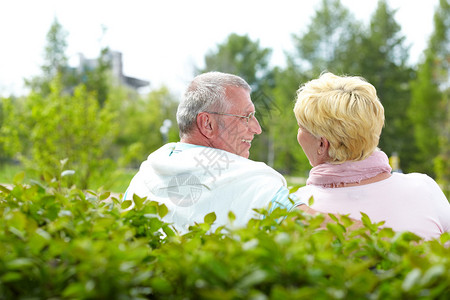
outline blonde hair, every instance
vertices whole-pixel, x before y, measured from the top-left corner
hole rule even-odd
[[[297,92],[297,98],[294,111],[298,123],[316,137],[325,137],[329,142],[328,154],[330,158],[330,163],[342,163],[346,161],[355,161],[362,160],[370,156],[377,147],[384,122],[384,109],[376,93],[376,89],[362,77],[338,76],[331,73],[324,73],[318,79],[312,80],[301,86]]]

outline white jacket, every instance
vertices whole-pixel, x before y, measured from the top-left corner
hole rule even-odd
[[[286,186],[286,182],[283,176],[262,162],[256,162],[228,152],[218,149],[182,143],[169,143],[149,155],[148,159],[142,163],[140,169],[131,182],[125,195],[125,200],[133,200],[133,194],[167,205],[169,212],[162,220],[172,224],[181,233],[187,232],[189,225],[196,223],[202,223],[205,215],[214,211],[217,218],[211,230],[228,223],[228,214],[231,210],[236,216],[233,226],[243,226],[253,217],[258,216],[253,209],[267,206],[281,188]]]

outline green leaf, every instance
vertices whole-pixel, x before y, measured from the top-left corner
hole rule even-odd
[[[372,232],[376,232],[378,230],[377,226],[373,224],[368,215],[362,212],[360,212],[362,216],[361,220],[364,226],[370,230]]]
[[[92,229],[94,232],[105,232],[103,231],[110,229],[108,228],[113,228],[114,224],[116,220],[114,218],[108,217],[104,216],[106,217],[103,217],[97,218],[92,226],[93,226]]]
[[[80,282],[72,282],[74,283],[70,283],[64,290],[62,294],[65,297],[76,298],[80,299],[84,297],[83,296],[85,292],[85,286]]]
[[[16,212],[13,212],[7,216],[8,225],[15,228],[19,230],[24,230],[26,226],[27,220],[27,216],[19,211],[14,211]]]
[[[447,232],[443,233],[440,237],[440,242],[443,244],[450,243],[450,232]]]
[[[121,201],[117,198],[113,196],[113,197],[110,198],[115,205],[120,205],[121,203]]]
[[[0,191],[1,191],[6,194],[8,194],[12,191],[10,190],[6,187],[2,185],[0,185]]]
[[[260,284],[265,281],[267,277],[267,273],[265,271],[261,270],[257,269],[259,270],[255,270],[249,274],[244,277],[238,282],[237,287],[242,288],[248,288]]]
[[[40,182],[36,180],[32,179],[30,179],[30,183],[31,185],[39,187],[39,190],[43,192],[44,190],[45,192],[45,186]]]
[[[107,199],[111,194],[110,192],[105,192],[101,194],[99,198],[100,201]]]
[[[393,238],[395,236],[395,232],[392,228],[386,227],[381,229],[380,230],[378,236],[381,238]]]
[[[68,161],[68,158],[66,158],[61,160],[60,161],[61,168],[62,170]]]
[[[50,172],[46,171],[43,172],[44,181],[47,183],[51,183],[54,177]]]
[[[22,274],[18,272],[8,272],[1,276],[0,279],[1,279],[0,281],[5,283],[8,282],[18,281],[18,280],[22,279]]]
[[[423,286],[429,286],[433,284],[443,275],[448,271],[443,264],[437,264],[428,269],[422,277],[420,281],[420,285]],[[445,281],[445,277],[441,279]]]
[[[152,289],[159,293],[166,294],[170,293],[173,289],[172,286],[169,281],[164,278],[159,277],[155,277],[150,280],[150,285]]]
[[[173,229],[166,224],[164,224],[162,228],[164,233],[169,237],[177,236],[176,235],[176,234]]]
[[[29,258],[18,258],[11,261],[7,262],[6,261],[6,265],[7,269],[12,270],[22,270],[30,267],[34,265],[33,260]]]
[[[226,227],[225,225],[221,225],[223,226],[218,226],[214,232],[215,234],[220,235],[222,232]]]
[[[290,187],[288,187],[289,189],[289,194],[295,193],[301,186],[300,184],[296,184],[298,185],[294,185]]]
[[[418,282],[419,281],[422,274],[421,270],[416,268],[414,269],[408,273],[404,280],[402,284],[402,289],[407,292],[411,290]]]
[[[44,239],[48,241],[50,241],[52,237],[51,236],[50,234],[41,228],[39,228],[35,230],[36,234],[40,236]]]
[[[331,219],[338,223],[339,223],[339,220],[338,219],[334,214],[330,213],[328,214]]]
[[[9,231],[18,237],[23,240],[25,239],[25,232],[22,230],[20,230],[14,227],[10,226],[9,229]]]
[[[168,211],[168,209],[166,205],[164,204],[160,204],[158,207],[158,213],[159,217],[163,218],[163,217],[167,215]]]
[[[51,235],[47,232],[40,228],[38,228],[30,237],[29,242],[29,246],[35,255],[39,254],[43,247],[44,247],[50,243],[51,239]]]
[[[340,218],[340,222],[346,227],[348,227],[355,223],[354,222],[349,216],[350,215],[341,215]]]
[[[91,190],[86,190],[86,193],[91,194],[89,195],[97,196],[97,193]]]
[[[212,212],[210,213],[206,215],[205,215],[204,219],[204,223],[211,225],[215,222],[216,218],[216,216],[215,212]]]
[[[228,215],[228,219],[231,224],[236,220],[236,218],[235,214],[231,211],[229,211]]]
[[[325,216],[322,214],[318,214],[314,216],[311,216],[308,226],[312,228],[319,228],[324,221],[325,220]]]
[[[24,173],[23,171],[18,173],[14,176],[13,181],[13,183],[16,185],[22,184],[25,177],[25,171]]]
[[[332,223],[327,223],[327,228],[338,237],[339,240],[343,241],[344,239],[343,233],[345,232],[345,228],[340,224]]]
[[[135,205],[134,209],[137,210],[141,210],[146,199],[146,197],[144,197],[142,198],[135,194],[133,194],[133,201],[135,204]]]
[[[130,206],[131,208],[132,202],[131,200],[126,200],[124,201],[123,201],[121,205],[121,209],[124,210],[128,209]]]
[[[163,227],[163,222],[157,218],[152,218],[149,220],[150,226],[150,231],[152,232],[156,232]]]

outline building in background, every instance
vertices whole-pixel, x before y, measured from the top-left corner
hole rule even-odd
[[[123,64],[122,53],[117,51],[110,51],[106,54],[106,58],[110,64],[113,78],[115,80],[120,84],[124,85],[132,89],[137,90],[141,88],[149,86],[151,82],[133,77],[127,76],[123,74]],[[77,67],[77,71],[81,74],[87,69],[91,70],[97,67],[98,63],[98,59],[89,59],[85,57],[82,53],[79,53],[79,62]]]

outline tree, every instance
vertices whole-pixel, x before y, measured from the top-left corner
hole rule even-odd
[[[397,151],[403,159],[402,163],[406,167],[413,151],[409,142],[412,138],[410,127],[406,113],[410,97],[410,90],[408,83],[414,75],[413,70],[407,65],[408,49],[404,44],[406,39],[401,33],[401,27],[395,20],[395,11],[389,8],[385,0],[380,0],[367,28],[354,19],[352,14],[336,0],[324,0],[314,16],[305,34],[293,37],[298,55],[289,57],[292,65],[302,70],[310,78],[316,78],[322,71],[328,71],[341,75],[351,75],[362,76],[375,86],[379,97],[385,108],[386,124],[380,140],[380,147],[389,155]]]
[[[111,62],[109,56],[109,48],[103,48],[100,53],[100,55],[97,60],[97,65],[92,69],[83,68],[83,69],[80,75],[80,82],[85,84],[88,91],[92,93],[96,96],[97,100],[101,107],[103,106],[109,95],[109,92],[112,85],[111,78]]]
[[[418,66],[417,77],[412,83],[412,99],[408,114],[413,123],[415,142],[417,146],[418,150],[416,157],[415,166],[419,171],[438,176],[438,180],[447,184],[450,182],[449,160],[450,156],[449,112],[450,108],[449,102],[450,94],[449,78],[450,64],[450,5],[448,0],[440,0],[439,5],[436,9],[434,17],[434,29],[424,54],[424,61]]]
[[[268,126],[274,112],[277,108],[273,105],[274,101],[269,90],[273,87],[273,74],[269,66],[269,60],[272,49],[267,48],[262,48],[258,41],[253,41],[246,35],[242,36],[234,33],[229,35],[225,41],[217,46],[217,49],[210,51],[205,57],[205,67],[196,71],[200,73],[211,71],[219,71],[234,74],[240,76],[246,80],[252,88],[252,92],[251,96],[257,113],[257,117],[263,129],[263,133],[254,140],[252,145],[251,158],[257,160],[269,162],[273,152],[272,145],[273,143],[270,137],[270,127]]]
[[[65,169],[75,170],[75,174],[71,176],[69,181],[84,189],[89,187],[93,177],[99,176],[113,165],[113,161],[105,155],[111,146],[116,132],[116,113],[110,110],[107,104],[101,109],[94,95],[90,94],[83,85],[77,86],[72,94],[65,91],[60,76],[56,76],[50,83],[50,94],[46,95],[41,93],[33,92],[27,97],[27,108],[28,114],[25,120],[31,146],[31,152],[22,159],[28,168],[37,171],[40,175],[61,178],[61,172]]]
[[[284,70],[278,69],[275,73],[275,82],[273,90],[273,97],[279,110],[276,118],[273,118],[270,127],[272,131],[275,157],[274,158],[274,166],[285,173],[307,177],[307,173],[311,167],[307,158],[297,141],[297,134],[298,126],[293,112],[293,108],[295,104],[296,92],[302,83],[317,77],[320,73],[326,70],[339,74],[347,73],[350,65],[355,62],[350,58],[355,42],[361,40],[360,24],[356,22],[348,10],[337,0],[323,0],[311,20],[305,33],[300,35],[293,35],[295,52],[287,55],[287,66]]]
[[[210,71],[218,71],[237,75],[245,79],[252,88],[252,99],[255,105],[260,122],[263,127],[265,126],[264,118],[269,116],[272,108],[272,99],[268,96],[268,92],[272,84],[273,75],[268,65],[270,56],[272,50],[268,48],[262,48],[258,41],[253,41],[246,35],[241,36],[233,33],[229,35],[223,43],[217,45],[217,49],[210,51],[205,57],[205,68],[196,70],[198,74]]]
[[[82,84],[86,87],[88,92],[95,96],[100,106],[103,106],[108,96],[109,91],[111,84],[111,62],[109,56],[109,49],[104,47],[101,51],[94,68],[90,67],[82,66],[78,69],[69,66],[66,53],[67,45],[66,39],[68,34],[56,18],[55,18],[47,34],[47,42],[44,53],[44,62],[41,68],[42,74],[34,77],[30,80],[26,80],[26,85],[30,87],[33,91],[46,95],[51,93],[51,83],[54,78],[58,77],[62,84],[64,90],[68,92],[73,93],[77,85]]]
[[[380,0],[375,12],[371,17],[369,29],[362,37],[359,45],[352,58],[357,62],[348,68],[354,74],[359,74],[366,78],[377,90],[377,94],[385,109],[385,127],[381,135],[380,144],[381,149],[390,155],[396,152],[401,158],[402,168],[407,170],[410,162],[415,151],[410,142],[413,138],[412,133],[410,129],[412,125],[408,120],[406,112],[409,105],[411,95],[409,81],[413,78],[414,72],[407,64],[409,49],[405,44],[405,38],[401,31],[401,27],[395,20],[396,11],[389,8],[385,0]]]
[[[217,45],[217,49],[210,51],[205,57],[205,68],[197,70],[197,74],[209,71],[219,71],[234,74],[242,77],[251,85],[254,90],[258,90],[263,84],[269,75],[268,63],[272,49],[260,47],[259,40],[253,41],[246,35],[241,36],[234,33],[229,35],[223,43]]]
[[[76,71],[69,68],[68,63],[68,59],[66,55],[67,43],[66,39],[68,34],[56,18],[55,18],[46,36],[47,42],[44,52],[44,62],[41,67],[42,75],[33,77],[29,80],[25,80],[25,84],[34,91],[47,95],[50,93],[50,83],[57,75],[59,77],[65,87],[73,87],[79,81],[77,78]]]
[[[150,92],[146,98],[128,99],[123,96],[119,96],[121,91],[117,89],[114,97],[118,97],[115,102],[119,105],[116,110],[121,112],[121,116],[118,121],[121,129],[115,141],[120,150],[120,157],[119,162],[122,167],[129,167],[138,168],[140,163],[152,152],[156,150],[163,145],[164,141],[160,129],[166,119],[171,120],[172,125],[168,134],[168,141],[170,142],[179,140],[175,117],[177,108],[177,103],[166,87],[161,88]],[[122,95],[126,91],[122,90]]]
[[[316,11],[310,23],[307,28],[306,33],[302,35],[293,35],[294,44],[296,49],[296,55],[290,58],[296,65],[306,71],[309,78],[317,77],[322,72],[326,70],[340,74],[348,72],[348,62],[355,51],[351,46],[360,39],[360,33],[359,28],[362,26],[354,19],[349,10],[342,5],[339,0],[322,0],[321,5]]]
[[[302,74],[301,69],[295,66],[292,62],[288,62],[288,66],[284,69],[275,69],[275,86],[272,92],[275,103],[279,109],[277,114],[272,118],[271,127],[271,131],[274,147],[274,162],[273,167],[285,174],[294,175],[299,175],[306,178],[311,166],[306,156],[297,141],[297,137],[298,125],[293,110],[295,104],[296,92],[302,82],[307,81],[307,78]]]
[[[45,64],[41,67],[45,77],[50,78],[48,79],[55,77],[59,73],[63,71],[67,66],[68,59],[65,53],[67,47],[67,43],[66,39],[68,34],[63,28],[56,18],[55,18],[47,35],[47,44],[45,48]]]
[[[15,158],[16,154],[22,150],[23,145],[20,140],[21,132],[21,125],[16,118],[20,115],[19,110],[19,106],[18,104],[19,100],[13,97],[7,98],[0,98],[0,165],[5,162],[7,162]]]

